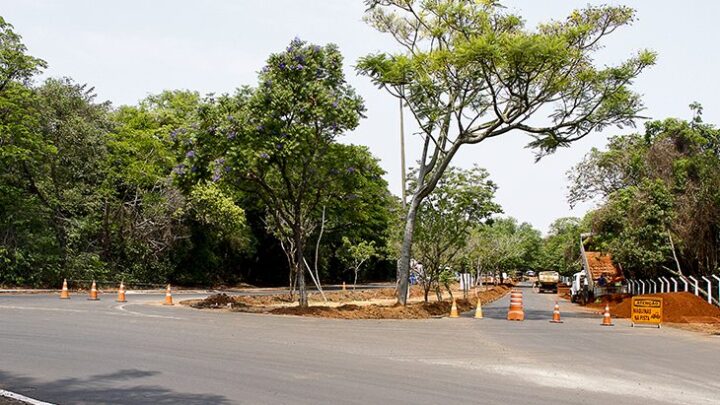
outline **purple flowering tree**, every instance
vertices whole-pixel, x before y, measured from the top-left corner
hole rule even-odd
[[[337,137],[357,126],[364,110],[363,101],[346,82],[342,69],[342,56],[335,45],[316,46],[295,38],[284,51],[270,56],[265,67],[259,72],[259,86],[254,89],[245,89],[233,97],[221,99],[221,104],[232,110],[232,116],[216,113],[215,133],[210,135],[206,128],[205,145],[199,145],[195,153],[208,157],[185,156],[189,159],[208,161],[208,176],[224,186],[257,196],[266,208],[266,223],[269,230],[280,241],[289,261],[291,285],[297,287],[299,306],[308,306],[305,276],[307,270],[312,275],[307,258],[309,238],[322,227],[324,221],[318,213],[352,193],[352,177],[357,177],[356,168],[348,169],[348,162],[354,160],[348,155],[349,147],[336,143]],[[213,153],[197,152],[203,148],[213,148]],[[229,170],[217,170],[219,166]]]

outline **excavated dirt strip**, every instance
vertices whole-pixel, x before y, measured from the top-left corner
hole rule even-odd
[[[447,315],[450,311],[452,302],[448,300],[427,302],[422,301],[422,291],[416,287],[411,293],[411,302],[405,306],[394,304],[394,289],[386,289],[355,291],[342,291],[325,294],[329,302],[325,304],[319,294],[311,294],[309,308],[296,307],[288,295],[260,296],[244,296],[234,297],[221,294],[211,296],[203,300],[191,300],[180,303],[199,309],[222,309],[243,312],[254,312],[275,314],[347,319],[422,319]],[[505,296],[511,287],[506,285],[490,287],[487,291],[478,292],[478,297],[483,305]],[[470,299],[457,299],[457,306],[460,313],[476,308],[477,299],[472,292]],[[456,297],[463,295],[458,291],[453,291]]]

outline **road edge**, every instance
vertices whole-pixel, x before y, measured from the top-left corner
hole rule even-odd
[[[35,405],[56,405],[54,404],[33,399],[20,394],[15,393],[7,390],[0,389],[0,397],[3,397],[23,402],[28,404]]]

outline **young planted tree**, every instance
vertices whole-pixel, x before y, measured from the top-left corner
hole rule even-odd
[[[353,290],[355,290],[359,273],[366,262],[378,254],[374,241],[367,242],[363,240],[357,243],[352,243],[346,236],[341,239],[343,244],[342,248],[341,259],[354,273]]]
[[[433,191],[455,155],[463,145],[475,144],[516,131],[528,134],[532,139],[528,146],[535,149],[540,157],[609,125],[632,125],[642,107],[639,96],[629,89],[634,78],[655,61],[655,54],[643,51],[616,66],[598,68],[593,63],[593,58],[603,39],[620,27],[632,23],[635,13],[631,8],[604,6],[575,11],[565,21],[553,21],[528,30],[520,17],[506,12],[497,1],[451,0],[366,0],[368,22],[381,32],[389,33],[404,50],[395,54],[381,53],[363,57],[358,63],[358,71],[400,100],[409,109],[420,128],[423,145],[417,173],[417,185],[409,202],[401,254],[398,263],[398,301],[406,303],[412,242],[418,210],[423,200]],[[543,124],[540,116],[549,112],[549,124]]]
[[[443,276],[452,273],[445,270],[452,265],[466,245],[470,230],[493,214],[502,212],[500,206],[493,201],[496,185],[488,179],[488,172],[478,167],[468,170],[464,170],[451,167],[438,183],[436,190],[425,199],[419,208],[416,239],[417,253],[416,258],[422,265],[423,273],[419,279],[423,287],[425,300],[427,303],[429,291],[434,287],[439,300],[441,298],[440,288]],[[415,181],[410,181],[410,190],[414,190],[416,185]]]

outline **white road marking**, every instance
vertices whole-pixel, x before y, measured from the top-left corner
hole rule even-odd
[[[60,312],[64,312],[85,313],[89,313],[94,311],[86,310],[71,309],[63,308],[55,308],[33,307],[16,306],[4,305],[0,305],[0,309],[6,309],[29,310],[51,311]]]
[[[59,312],[82,313],[98,313],[119,316],[133,316],[153,318],[157,318],[181,320],[182,318],[170,316],[147,314],[128,310],[123,307],[128,304],[126,304],[110,307],[122,311],[122,313],[103,311],[97,311],[77,309],[59,308],[30,307],[26,306],[22,306],[0,305],[0,309],[23,310],[31,310],[44,311]]]
[[[24,402],[33,405],[54,405],[54,404],[33,399],[19,394],[4,390],[0,389],[0,396]]]
[[[180,320],[184,318],[177,317],[160,315],[148,314],[132,311],[125,309],[125,306],[130,304],[123,304],[112,307],[114,308],[129,314],[142,317],[156,318],[171,319]]]

